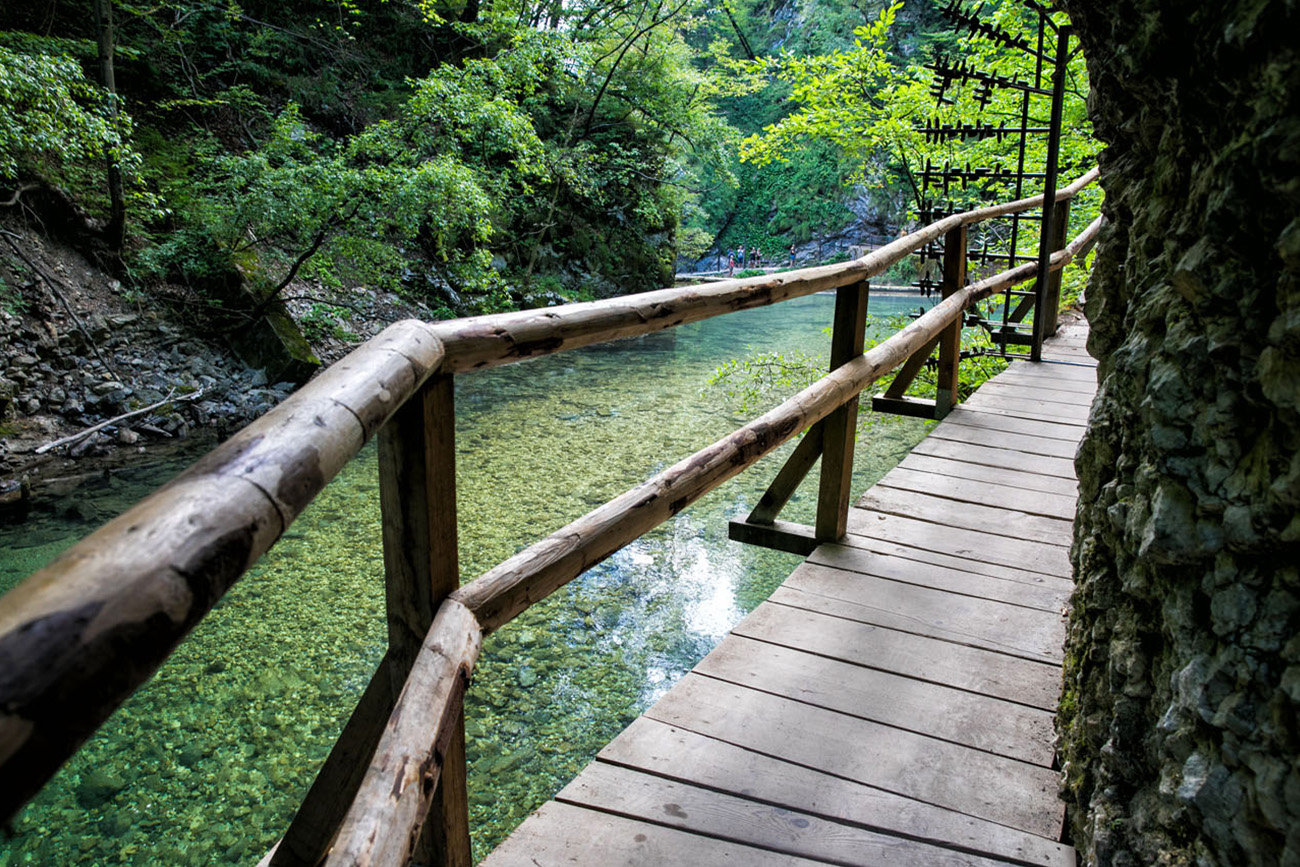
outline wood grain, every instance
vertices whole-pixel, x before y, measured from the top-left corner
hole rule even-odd
[[[963,404],[952,412],[946,420],[955,425],[987,428],[1044,439],[1064,440],[1078,444],[1081,434],[1078,425],[1073,424],[1016,418],[984,412],[977,408]]]
[[[599,753],[598,761],[645,771],[668,779],[740,795],[748,799],[827,818],[837,822],[889,834],[900,834],[925,842],[938,843],[965,852],[1023,864],[1075,867],[1074,851],[1059,843],[989,822],[758,753],[641,716]]]
[[[965,424],[964,417],[950,424],[942,425],[932,431],[928,439],[945,440],[1037,456],[1059,458],[1072,462],[1078,447],[1078,438],[1071,440],[1051,439]],[[974,404],[970,400],[964,406],[971,410],[977,408],[982,412],[994,413],[997,409],[986,404]],[[1002,457],[1003,464],[1016,469],[1015,462],[1024,459],[1015,454],[1007,454]],[[997,412],[1001,417],[1008,414]]]
[[[868,536],[1000,566],[1006,566],[1068,579],[1072,574],[1067,547],[935,524],[910,518],[855,508],[850,513],[848,544],[853,544],[853,536]]]
[[[893,728],[689,673],[645,714],[651,718],[746,748],[933,804],[1043,836],[1057,833],[1063,813],[1063,803],[1054,803],[1058,776],[1051,770]]]
[[[1008,565],[1004,563],[994,563],[970,557],[968,552],[958,550],[951,553],[931,550],[925,547],[917,547],[889,539],[849,534],[841,544],[844,548],[880,554],[906,561],[948,568],[960,573],[970,573],[1026,585],[1062,590],[1067,594],[1072,591],[1073,584],[1069,576],[1056,576]]]
[[[558,802],[594,809],[711,838],[757,847],[768,851],[835,864],[851,864],[866,867],[998,867],[996,861],[834,822],[807,813],[770,805],[669,780],[608,764],[594,763],[555,796]]]
[[[927,495],[974,505],[983,505],[1066,521],[1073,521],[1077,502],[1076,497],[1023,489],[996,483],[967,478],[939,475],[915,470],[900,466],[886,474],[876,486],[885,488]],[[1062,528],[1068,542],[1069,528]]]
[[[809,556],[808,562],[842,571],[874,576],[904,583],[1027,607],[1058,614],[1065,609],[1074,586],[1069,580],[1033,575],[1033,581],[1011,580],[1003,575],[985,575],[941,565],[922,562],[899,556],[889,556],[851,546],[823,544]]]
[[[1065,633],[1061,614],[963,595],[857,574],[848,576],[825,567],[805,562],[768,598],[776,603],[827,614],[859,622],[1007,654],[1047,664],[1060,663]]]
[[[913,454],[917,454],[986,466],[996,469],[1006,468],[1022,472],[1047,475],[1077,483],[1072,458],[1048,456],[992,446],[984,446],[960,440],[948,440],[937,436],[933,433],[913,448]]]
[[[1048,493],[1077,502],[1078,484],[1074,479],[1023,472],[1018,470],[960,461],[912,452],[898,464],[899,468],[951,478],[985,483],[1005,487]]]
[[[662,864],[677,867],[718,867],[722,865],[753,867],[824,867],[824,863],[768,851],[763,849],[692,834],[659,825],[633,820],[564,803],[550,802],[531,815],[516,831],[481,863],[480,867],[572,867],[576,864],[604,867],[657,867]]]
[[[1015,540],[1033,541],[1068,549],[1072,539],[1071,518],[1050,517],[1012,508],[1013,504],[1005,497],[991,501],[994,505],[960,501],[954,498],[885,486],[878,486],[865,493],[857,504],[858,508],[905,517],[953,528],[967,529]],[[1025,492],[1021,500],[1030,500],[1034,495]]]
[[[461,698],[481,648],[482,635],[471,612],[451,599],[442,604],[402,689],[355,799],[326,862],[329,867],[395,867],[409,862],[430,812],[442,768],[449,759],[462,725]]]
[[[730,635],[695,667],[695,673],[842,713],[1050,768],[1054,757],[1052,715],[1047,712],[806,652],[802,649]]]
[[[904,676],[1047,710],[1054,709],[1060,692],[1059,667],[972,646],[960,645],[908,632],[901,632],[803,608],[764,602],[733,629],[735,634],[770,643],[791,644],[790,635],[798,636],[793,643],[805,651]]]

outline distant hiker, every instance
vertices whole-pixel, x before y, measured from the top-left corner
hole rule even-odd
[[[734,252],[729,253],[728,262],[728,277],[734,276],[736,261]]]
[[[751,267],[760,267],[762,264],[762,256],[760,251],[756,246],[751,249]]]
[[[796,251],[796,247],[793,243],[789,250],[789,261],[790,267],[794,267],[795,263]]]

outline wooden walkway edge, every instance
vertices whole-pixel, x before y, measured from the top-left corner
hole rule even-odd
[[[852,509],[848,535],[838,544],[823,544],[713,651],[484,861],[484,867],[551,867],[555,865],[877,865],[977,867],[997,864],[1073,866],[1075,850],[1059,842],[1065,807],[1058,798],[1052,720],[1060,689],[1064,617],[1072,584],[1068,556],[1076,495],[1073,459],[1096,387],[1094,362],[1085,351],[1086,325],[1072,325],[1044,344],[1044,363],[1015,362],[952,413]]]

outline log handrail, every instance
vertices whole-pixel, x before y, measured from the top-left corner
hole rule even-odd
[[[98,726],[161,665],[171,651],[357,452],[432,375],[479,369],[604,341],[643,334],[860,282],[956,228],[1043,205],[1041,196],[949,216],[851,262],[684,289],[670,289],[595,302],[431,324],[410,320],[392,325],[137,505],[84,539],[0,598],[0,778],[0,822],[8,821]],[[401,863],[418,836],[429,794],[439,777],[448,703],[460,693],[447,685],[447,659],[459,677],[469,677],[483,637],[590,566],[663,521],[834,410],[908,358],[978,299],[1036,276],[1038,263],[1028,263],[955,293],[872,351],[851,361],[770,412],[461,587],[441,607],[411,668],[360,792],[410,792],[385,811],[361,810],[356,798],[328,863]],[[1100,219],[1049,261],[1051,272],[1062,267],[1095,239]],[[1058,192],[1055,202],[1067,201],[1099,176],[1096,168]],[[406,841],[381,859],[372,850],[380,837]],[[418,778],[399,756],[420,756]],[[408,708],[412,701],[426,702],[418,715]],[[419,729],[432,713],[437,725]]]
[[[1031,262],[958,290],[883,343],[831,372],[761,417],[580,518],[464,585],[444,603],[444,610],[469,611],[474,628],[484,637],[624,546],[674,515],[865,390],[958,319],[970,305],[1008,287],[1034,279],[1039,263]],[[405,864],[402,856],[380,859],[376,855],[382,841],[407,840],[418,836],[419,825],[409,823],[415,812],[394,805],[387,813],[376,810],[371,798],[406,791],[411,782],[409,762],[394,762],[396,746],[380,747],[326,866]],[[424,708],[419,718],[410,716],[401,706],[393,712],[384,735],[384,744],[400,745],[400,755],[416,757],[436,783],[439,732],[428,726],[429,720],[442,718],[438,708]],[[1093,245],[1102,224],[1100,216],[1069,245],[1051,256],[1049,270],[1055,273]],[[446,661],[440,654],[422,655],[412,672],[428,665],[436,670],[420,677],[421,682],[446,672]],[[437,624],[430,631],[425,647],[440,646],[448,640]]]
[[[719,315],[773,304],[860,282],[886,271],[894,263],[953,229],[1041,206],[1041,195],[956,214],[912,232],[853,261],[761,276],[728,280],[696,287],[666,289],[603,300],[439,322],[432,325],[432,333],[442,341],[446,354],[441,371],[454,373],[486,368],[610,340],[647,334]],[[1096,167],[1057,193],[1056,201],[1067,201],[1100,177]]]

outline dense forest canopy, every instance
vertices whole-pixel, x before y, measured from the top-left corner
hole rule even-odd
[[[75,1],[14,4],[0,15],[0,186],[12,209],[51,193],[97,218],[129,284],[144,288],[168,279],[206,297],[234,274],[257,298],[270,299],[298,278],[329,288],[364,285],[410,293],[444,316],[655,288],[671,281],[675,265],[732,246],[760,247],[769,256],[857,221],[851,232],[894,231],[920,203],[912,174],[926,159],[1007,163],[1007,142],[929,143],[914,127],[936,114],[924,65],[938,56],[969,56],[996,72],[1023,77],[1025,57],[953,32],[933,0],[886,6],[873,0],[621,0],[513,0],[245,3]],[[1016,106],[974,102],[967,87],[939,117],[1004,123]],[[1090,162],[1092,151],[1080,97],[1067,116],[1066,170]],[[979,13],[1015,33],[1033,28],[1038,16],[1024,4],[1005,2]],[[1071,65],[1071,89],[1081,97],[1087,86],[1080,58]],[[125,243],[110,230],[125,212]],[[1006,191],[981,188],[968,195],[997,196]],[[116,193],[105,164],[122,177]]]

